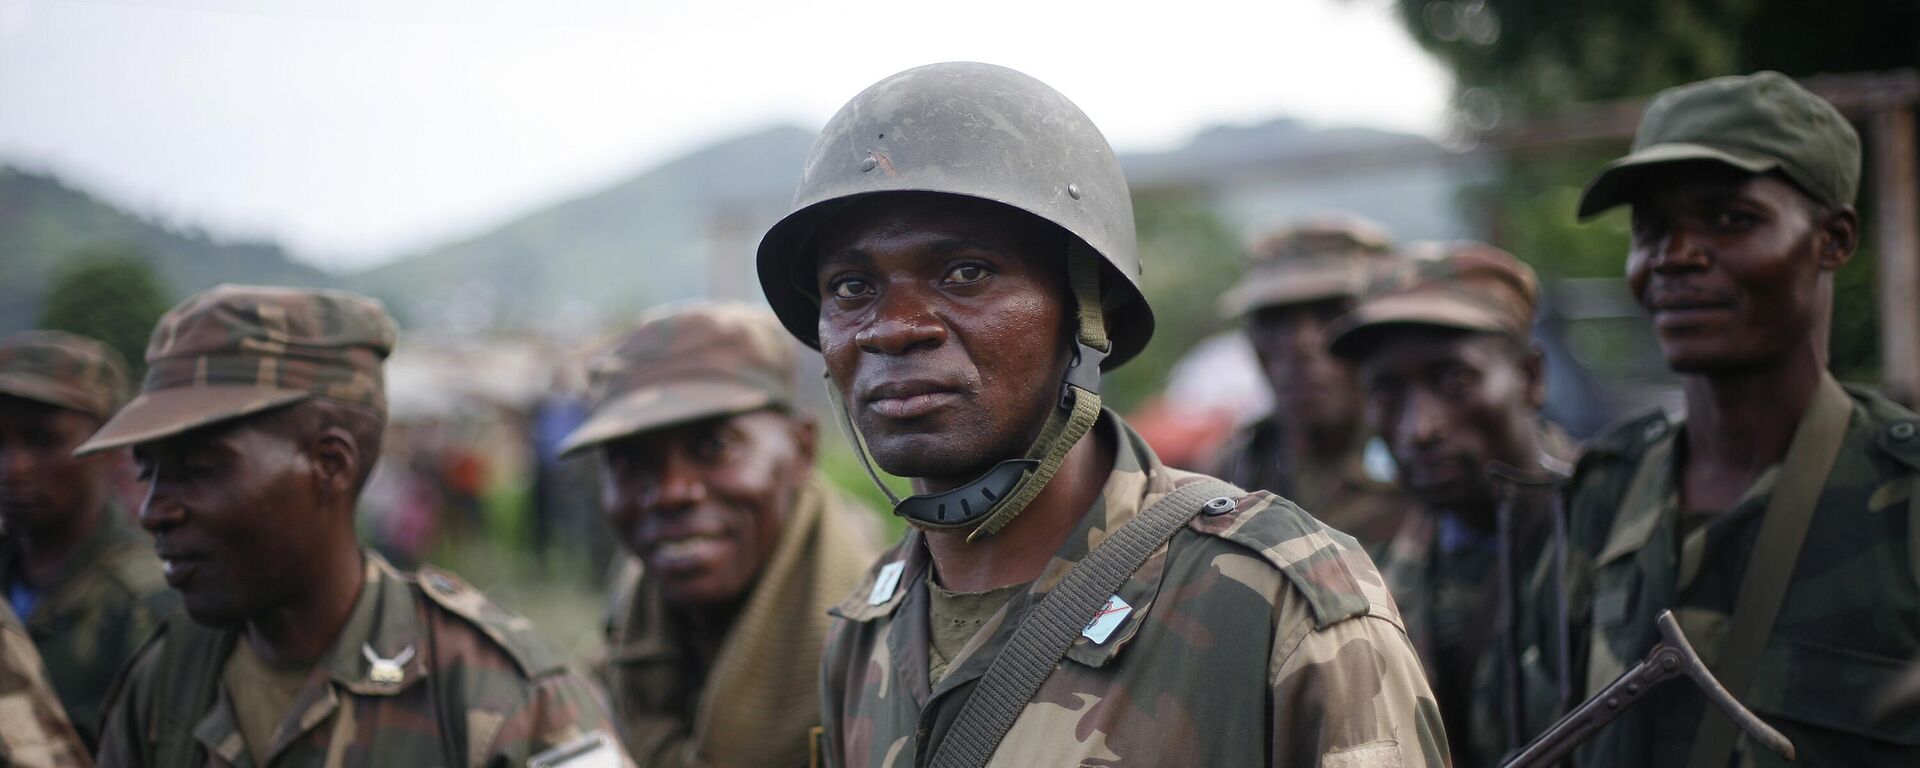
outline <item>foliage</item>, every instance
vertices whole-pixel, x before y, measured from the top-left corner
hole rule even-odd
[[[1909,0],[1857,0],[1824,3],[1807,0],[1626,0],[1604,3],[1564,3],[1535,0],[1396,0],[1400,16],[1416,40],[1450,67],[1458,83],[1454,100],[1458,128],[1468,132],[1493,131],[1576,102],[1642,97],[1671,86],[1708,77],[1772,69],[1796,76],[1920,67],[1920,4]],[[1626,246],[1625,217],[1617,212],[1585,226],[1571,217],[1580,189],[1596,168],[1627,150],[1625,141],[1526,151],[1506,157],[1500,180],[1469,193],[1463,204],[1492,217],[1490,237],[1551,277],[1619,276]],[[1868,243],[1837,277],[1831,363],[1842,376],[1871,377],[1879,362],[1873,251]],[[1858,210],[1873,211],[1865,189]]]
[[[157,274],[140,251],[129,245],[92,246],[75,253],[54,277],[46,297],[39,327],[66,331],[99,339],[120,353],[126,360],[135,383],[144,372],[144,351],[155,323],[171,303]]]
[[[1172,366],[1198,342],[1226,327],[1217,310],[1217,297],[1238,280],[1241,269],[1240,245],[1228,227],[1199,201],[1185,195],[1168,193],[1140,195],[1134,201],[1140,253],[1143,263],[1142,288],[1155,314],[1156,329],[1151,343],[1138,357],[1103,379],[1104,401],[1117,410],[1126,413],[1163,389]]]

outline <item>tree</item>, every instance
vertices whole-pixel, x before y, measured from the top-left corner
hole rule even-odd
[[[1399,13],[1413,37],[1451,69],[1457,82],[1454,98],[1457,129],[1470,134],[1491,133],[1572,103],[1648,96],[1664,88],[1709,77],[1771,69],[1796,77],[1920,66],[1920,3],[1913,0],[1621,0],[1617,2],[1549,2],[1545,0],[1397,0]],[[1572,211],[1583,184],[1602,163],[1628,149],[1622,140],[1507,156],[1500,178],[1461,201],[1490,220],[1493,240],[1551,277],[1621,276],[1626,239],[1625,216],[1616,212],[1589,226],[1573,222]],[[1878,328],[1874,290],[1876,256],[1869,241],[1837,277],[1831,364],[1844,377],[1871,377],[1878,368]],[[1856,207],[1870,217],[1873,202],[1864,198]]]
[[[39,324],[42,328],[66,331],[99,339],[123,355],[130,366],[130,375],[136,384],[144,373],[144,351],[155,323],[172,302],[153,268],[136,248],[122,244],[92,246],[70,254],[52,281]]]
[[[1228,227],[1200,203],[1184,195],[1169,193],[1138,195],[1134,200],[1139,249],[1143,264],[1142,289],[1155,314],[1155,332],[1151,343],[1133,361],[1103,378],[1104,403],[1121,412],[1129,411],[1165,388],[1166,378],[1175,363],[1200,341],[1226,327],[1217,310],[1217,297],[1239,279],[1242,259],[1240,246]]]

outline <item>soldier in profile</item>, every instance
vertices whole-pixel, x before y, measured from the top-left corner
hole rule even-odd
[[[73,451],[118,410],[128,395],[127,370],[119,354],[97,340],[58,331],[26,331],[0,340],[0,543],[0,584],[44,661],[48,679],[84,742],[90,745],[98,738],[97,714],[115,674],[165,615],[178,606],[178,596],[165,586],[158,561],[112,493],[113,481],[126,469],[121,455],[74,456]]]
[[[354,504],[379,458],[386,408],[382,363],[396,340],[396,326],[377,302],[345,292],[223,285],[195,295],[162,316],[146,352],[149,371],[139,395],[78,450],[83,454],[129,445],[149,490],[138,519],[153,537],[167,582],[182,594],[185,611],[168,617],[127,668],[110,699],[98,757],[105,765],[174,768],[207,765],[312,766],[425,766],[616,765],[629,763],[594,688],[567,669],[524,618],[503,611],[456,577],[434,570],[403,574],[356,540]]]
[[[1293,501],[1330,526],[1354,536],[1373,554],[1399,527],[1413,502],[1395,485],[1390,457],[1363,420],[1363,398],[1350,364],[1327,351],[1328,325],[1352,308],[1355,300],[1392,275],[1398,262],[1387,234],[1375,224],[1353,216],[1328,215],[1298,221],[1262,237],[1253,246],[1247,276],[1221,299],[1224,313],[1239,319],[1272,393],[1272,413],[1238,430],[1212,463],[1212,473],[1243,488],[1267,490]]]
[[[601,461],[603,508],[613,533],[633,554],[613,589],[604,677],[632,753],[645,766],[800,766],[809,763],[810,732],[820,723],[817,660],[826,634],[827,609],[856,584],[880,549],[876,515],[842,498],[815,474],[816,424],[795,410],[797,364],[794,346],[771,313],[744,305],[702,303],[672,306],[648,313],[616,346],[590,363],[591,409],[586,421],[562,444],[567,453],[592,451]]]

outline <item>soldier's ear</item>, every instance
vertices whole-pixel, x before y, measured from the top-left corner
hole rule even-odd
[[[363,462],[373,459],[363,453],[364,448],[350,430],[337,425],[329,425],[323,429],[312,443],[312,459],[320,488],[330,497],[345,497],[350,499],[354,496]]]
[[[1520,349],[1521,354],[1519,359],[1521,372],[1525,378],[1525,395],[1528,403],[1536,412],[1545,406],[1547,396],[1546,358],[1542,347],[1536,342],[1528,341]]]
[[[1838,206],[1829,208],[1823,207],[1816,212],[1815,224],[1822,236],[1819,241],[1819,251],[1816,255],[1823,271],[1836,271],[1849,263],[1859,244],[1858,214],[1852,206]]]
[[[806,416],[794,415],[789,418],[795,443],[796,453],[803,469],[810,471],[816,461],[817,439],[817,426],[814,420]]]

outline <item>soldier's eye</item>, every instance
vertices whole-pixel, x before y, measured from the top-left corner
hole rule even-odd
[[[960,264],[950,269],[946,276],[946,282],[964,284],[973,283],[983,279],[989,275],[987,268],[977,264]]]
[[[867,280],[857,277],[844,277],[836,279],[829,284],[829,291],[836,299],[853,299],[866,295],[871,292],[871,285]]]

